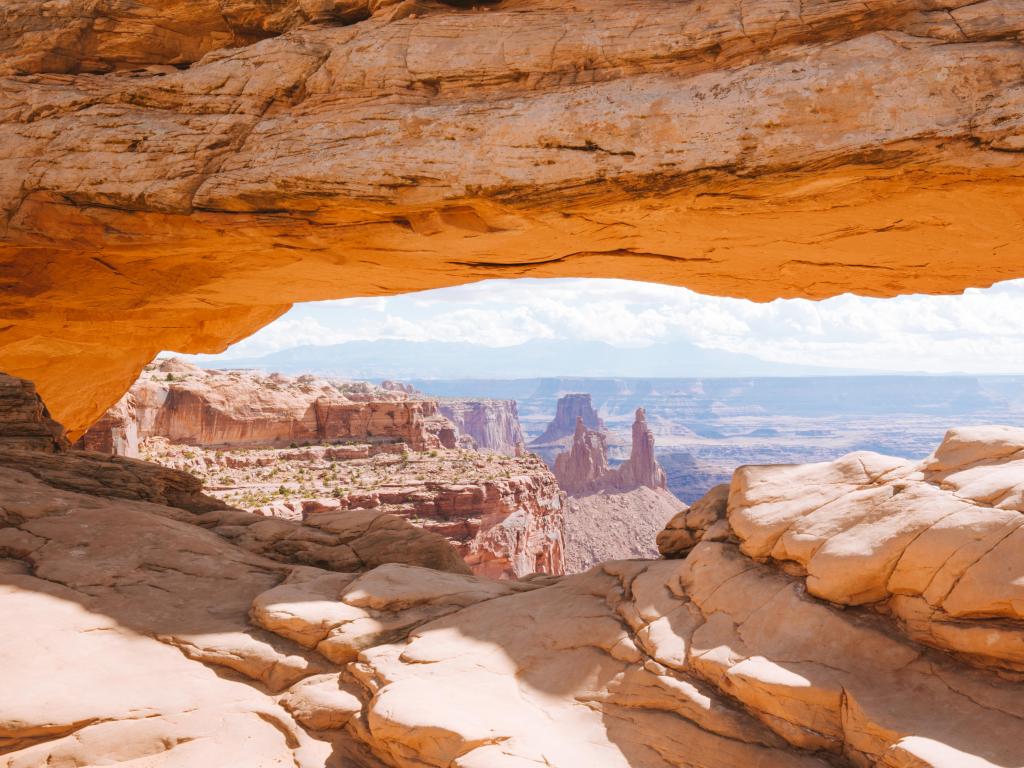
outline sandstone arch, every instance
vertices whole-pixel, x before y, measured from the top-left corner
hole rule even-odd
[[[1024,275],[1024,15],[1013,0],[707,0],[701,3],[672,0],[509,0],[482,7],[424,2],[316,3],[308,2],[160,4],[160,15],[128,14],[117,0],[91,5],[92,18],[73,15],[57,0],[41,15],[33,1],[9,5],[0,28],[0,256],[5,289],[0,300],[0,369],[35,381],[56,418],[77,435],[127,388],[143,364],[161,349],[213,352],[256,330],[299,301],[409,291],[495,277],[598,276],[646,279],[762,301],[778,297],[951,292]],[[205,12],[203,33],[185,49],[163,27],[189,28]]]

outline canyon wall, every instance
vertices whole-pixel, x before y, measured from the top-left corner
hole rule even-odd
[[[580,421],[589,429],[600,431],[604,431],[604,424],[592,404],[590,394],[565,394],[557,400],[555,415],[543,433],[531,442],[531,445],[544,445],[557,442],[574,434]]]
[[[86,433],[79,444],[86,449],[138,456],[138,441],[152,436],[166,437],[170,442],[206,446],[269,446],[286,447],[290,444],[354,440],[384,446],[403,442],[413,451],[455,446],[455,428],[440,414],[434,401],[409,399],[403,394],[345,394],[328,382],[308,375],[292,379],[278,374],[263,375],[253,372],[204,370],[174,359],[154,364],[104,417]]]
[[[439,412],[455,425],[460,435],[466,435],[472,438],[478,450],[493,451],[509,456],[515,456],[522,452],[525,442],[518,416],[517,402],[513,400],[467,400],[445,399],[438,402]]]
[[[493,445],[506,449],[499,460],[456,448],[460,430],[442,415],[436,403],[394,386],[379,390],[362,384],[334,383],[311,376],[291,377],[247,371],[208,371],[172,358],[149,367],[131,389],[77,444],[81,449],[140,457],[193,473],[207,484],[213,495],[233,505],[272,517],[305,520],[315,513],[365,509],[397,516],[447,539],[477,574],[498,578],[515,578],[535,573],[564,574],[564,497],[553,475],[541,461],[517,454],[515,439],[521,437],[513,401],[456,403],[455,414]]]
[[[529,454],[515,457],[464,450],[376,451],[368,444],[319,445],[291,448],[206,449],[170,443],[162,438],[147,440],[143,445],[144,458],[186,472],[203,481],[208,493],[230,505],[270,517],[314,524],[317,519],[346,512],[386,514],[406,520],[419,528],[444,538],[464,559],[474,573],[495,578],[518,578],[535,573],[564,574],[565,496],[544,462]]]

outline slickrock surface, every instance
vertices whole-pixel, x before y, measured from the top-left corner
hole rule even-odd
[[[351,515],[393,515],[446,539],[461,554],[474,573],[497,578],[514,578],[536,573],[564,574],[564,543],[565,498],[550,470],[537,458],[529,454],[517,458],[459,450],[436,450],[428,452],[373,453],[371,445],[317,446],[275,450],[206,450],[194,447],[169,445],[166,440],[156,439],[143,442],[144,458],[187,472],[201,480],[208,493],[231,505],[276,518],[302,520],[315,527],[341,510],[352,510]]]
[[[83,436],[80,445],[86,449],[135,456],[139,455],[139,441],[153,436],[164,437],[172,442],[208,446],[286,446],[296,443],[358,441],[377,451],[401,443],[416,451],[455,446],[456,438],[452,424],[439,414],[434,401],[409,399],[405,394],[378,390],[366,392],[368,385],[361,383],[348,386],[310,376],[291,377],[247,371],[204,370],[175,358],[150,365],[126,395]]]
[[[454,424],[460,435],[467,435],[473,439],[476,449],[484,451],[492,451],[509,456],[515,456],[522,452],[525,440],[519,420],[516,400],[467,400],[445,399],[438,402],[439,412]]]
[[[375,534],[380,550],[430,551],[381,520],[351,537],[366,511],[319,512],[315,526],[222,509],[199,513],[161,503],[68,491],[47,476],[0,465],[0,615],[17,617],[17,631],[0,633],[4,694],[0,699],[0,767],[119,762],[178,768],[219,765],[503,768],[509,766],[688,768],[785,767],[991,768],[1024,765],[1024,671],[1019,654],[1024,636],[1020,596],[1024,431],[993,427],[953,430],[932,458],[918,465],[871,454],[855,454],[831,464],[737,470],[726,504],[719,489],[684,520],[699,539],[684,559],[609,562],[580,575],[500,581],[402,563],[344,563],[343,548]],[[53,462],[69,461],[63,475],[86,474],[91,454],[38,454]],[[138,462],[107,458],[130,474]]]
[[[808,594],[840,605],[869,606],[896,619],[908,637],[918,642],[958,654],[966,661],[1024,680],[1024,465],[1024,430],[1006,427],[973,427],[950,430],[934,455],[918,463],[861,451],[830,463],[790,466],[750,466],[737,469],[727,496],[721,486],[671,522],[657,541],[666,556],[684,556],[698,541],[736,540],[743,554],[758,561],[777,563],[789,573],[804,577]]]
[[[263,326],[296,301],[411,291],[492,277],[595,276],[646,279],[747,298],[956,291],[1024,274],[1024,243],[1021,239],[1024,124],[1022,14],[1014,0],[673,0],[504,0],[488,6],[300,0],[146,3],[5,2],[0,23],[0,203],[5,286],[1,308],[0,369],[32,380],[74,439],[118,399],[158,350],[215,351]]]

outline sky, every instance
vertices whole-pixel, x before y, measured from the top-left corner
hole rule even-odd
[[[662,341],[687,340],[702,347],[744,353],[775,362],[896,372],[1024,373],[1024,280],[1010,281],[955,296],[911,295],[884,300],[845,295],[824,301],[780,300],[765,304],[703,295],[681,288],[632,281],[587,279],[521,279],[498,280],[385,298],[360,298],[302,304],[217,357],[224,359],[253,357],[304,344],[322,345],[384,338],[469,342],[506,347],[536,338],[594,340],[621,346],[645,347]]]

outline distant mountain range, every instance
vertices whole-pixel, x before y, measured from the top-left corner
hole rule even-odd
[[[188,357],[190,361],[207,368],[256,368],[292,374],[311,373],[357,379],[447,379],[477,378],[496,379],[548,377],[691,377],[699,378],[851,375],[870,371],[797,365],[767,361],[749,355],[702,348],[686,342],[663,343],[641,348],[616,347],[602,342],[563,340],[532,340],[516,346],[496,347],[460,342],[421,342],[404,340],[349,341],[343,344],[298,346],[259,357],[234,359],[203,355]]]

